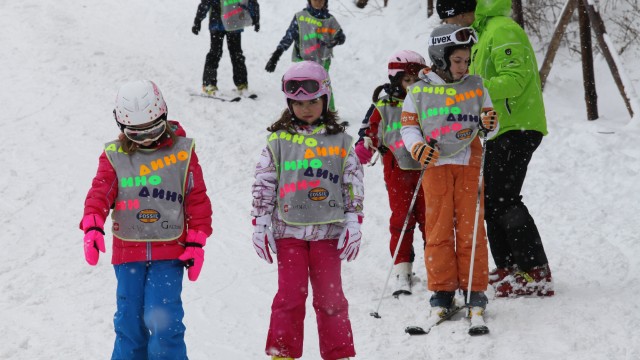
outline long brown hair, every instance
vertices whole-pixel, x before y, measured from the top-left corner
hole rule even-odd
[[[326,110],[314,124],[318,125],[323,124],[325,125],[327,134],[331,135],[340,133],[346,131],[347,122],[339,122],[339,117],[336,111]],[[282,113],[279,119],[266,129],[270,132],[275,132],[280,130],[284,130],[292,134],[296,134],[295,125],[305,125],[305,123],[296,118],[287,107]]]
[[[129,154],[132,154],[142,147],[140,144],[134,142],[130,139],[122,132],[118,135],[118,140],[120,141],[123,151]],[[172,128],[172,124],[168,121],[165,120],[167,123],[165,127],[165,131],[161,137],[150,145],[142,148],[153,148],[163,141],[167,138],[170,138],[172,143],[175,143],[177,136]]]

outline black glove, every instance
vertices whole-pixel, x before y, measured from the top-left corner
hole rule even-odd
[[[278,61],[283,52],[284,51],[278,48],[274,52],[266,65],[265,70],[268,72],[274,72]]]
[[[330,49],[336,46],[337,45],[339,45],[339,41],[335,39],[331,40],[327,45],[328,48]]]
[[[193,26],[192,29],[193,34],[198,35],[199,32],[201,28],[201,23],[197,21],[195,21]]]
[[[259,32],[260,28],[260,24],[259,23],[255,23],[254,26],[254,30],[255,32]]]
[[[356,5],[357,7],[362,9],[363,8],[367,5],[368,1],[369,0],[357,0],[356,3]]]

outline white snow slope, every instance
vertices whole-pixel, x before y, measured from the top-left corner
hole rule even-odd
[[[263,359],[271,302],[277,286],[276,266],[262,262],[252,249],[250,212],[253,169],[267,133],[265,128],[278,117],[285,104],[279,80],[290,63],[290,51],[284,54],[274,74],[265,73],[264,66],[296,11],[306,5],[304,0],[261,1],[262,28],[259,34],[248,28],[242,36],[252,90],[259,94],[259,100],[224,103],[187,95],[199,90],[204,59],[209,47],[207,30],[196,37],[190,31],[198,1],[45,1],[0,1],[0,85],[2,124],[0,187],[0,359],[109,359],[114,338],[112,316],[115,311],[115,281],[108,250],[95,268],[87,265],[83,257],[82,232],[78,229],[84,198],[92,180],[103,145],[119,133],[111,114],[117,88],[126,81],[148,77],[161,87],[169,106],[170,118],[179,120],[194,139],[214,208],[214,233],[208,242],[206,262],[198,282],[185,281],[183,297],[190,359]],[[380,309],[381,320],[368,315],[376,307],[390,264],[387,223],[390,213],[380,165],[366,168],[364,243],[358,260],[343,265],[344,288],[349,302],[358,359],[573,359],[640,359],[640,235],[638,182],[640,173],[640,117],[631,121],[602,57],[596,56],[600,120],[587,122],[579,61],[564,49],[558,55],[544,94],[550,131],[532,160],[524,189],[524,199],[537,222],[555,276],[556,296],[551,298],[494,299],[491,291],[487,314],[489,336],[469,338],[464,318],[448,322],[422,337],[410,337],[403,332],[406,325],[420,325],[429,310],[422,254],[417,257],[415,294],[397,300],[386,294]],[[438,20],[426,18],[426,1],[392,0],[384,10],[374,1],[362,11],[349,0],[330,0],[330,8],[348,35],[346,45],[337,47],[331,71],[337,105],[342,118],[351,122],[349,133],[355,136],[376,85],[386,82],[386,60],[396,49],[413,49],[427,56],[427,36]],[[303,359],[320,359],[315,321],[309,298]],[[226,48],[219,71],[219,86],[229,92],[234,87]],[[620,56],[636,89],[640,78],[632,51]],[[619,129],[613,134],[598,133],[602,127]]]

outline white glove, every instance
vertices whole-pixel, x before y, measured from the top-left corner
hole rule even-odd
[[[253,222],[254,227],[253,240],[253,245],[258,256],[270,264],[274,262],[273,261],[269,250],[269,246],[275,255],[276,253],[276,244],[271,230],[269,227],[271,224],[271,215],[264,215],[254,219]]]
[[[360,229],[361,223],[361,219],[356,213],[345,213],[346,218],[345,221],[345,226],[339,238],[337,248],[338,250],[343,249],[339,256],[341,260],[352,261],[358,256],[362,235]]]
[[[373,145],[372,139],[370,137],[366,136],[363,138],[364,147],[370,150],[375,151],[376,149]]]

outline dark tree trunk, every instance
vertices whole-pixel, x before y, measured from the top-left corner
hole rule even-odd
[[[598,119],[597,94],[595,84],[592,49],[591,34],[591,25],[584,2],[581,0],[577,0],[578,2],[577,6],[579,16],[580,34],[583,80],[588,120],[594,120]]]
[[[524,20],[523,13],[522,0],[512,0],[512,6],[513,18],[524,30]]]

